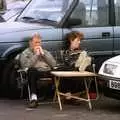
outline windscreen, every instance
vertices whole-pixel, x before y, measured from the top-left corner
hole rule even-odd
[[[53,21],[59,23],[65,14],[68,9],[69,9],[71,5],[74,0],[35,0],[31,1],[29,5],[28,5],[24,11],[20,16],[19,19],[28,19],[30,20],[31,18],[32,22],[34,19],[35,21],[38,20],[38,21],[40,20],[44,20]]]

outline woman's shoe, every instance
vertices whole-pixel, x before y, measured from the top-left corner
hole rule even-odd
[[[69,92],[65,93],[66,95],[65,99],[70,100],[71,98],[71,94],[72,93]]]

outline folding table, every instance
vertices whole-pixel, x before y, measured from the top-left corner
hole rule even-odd
[[[89,107],[90,111],[92,109],[91,98],[90,100],[89,90],[91,86],[91,81],[94,80],[95,84],[95,91],[98,98],[98,87],[96,79],[97,74],[93,73],[94,72],[82,71],[83,72],[75,71],[51,71],[51,74],[54,75],[55,91],[55,98],[56,96],[59,104],[59,105],[60,110],[62,110],[61,97],[61,95],[67,97],[68,97],[79,100],[83,101],[88,102]],[[59,85],[61,79],[60,78],[64,78],[65,77],[71,77],[69,78],[76,77],[83,77],[83,79],[79,79],[84,81],[85,89],[87,97],[88,98],[84,98],[72,95],[68,96],[68,95],[60,91],[59,89],[60,85],[59,87],[60,83]],[[63,80],[65,79],[62,79],[62,81]]]

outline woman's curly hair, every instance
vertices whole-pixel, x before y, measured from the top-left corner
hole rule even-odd
[[[70,41],[72,41],[76,38],[80,38],[80,40],[83,40],[84,38],[84,34],[81,32],[75,31],[71,31],[73,32],[68,33],[65,40],[65,49],[68,49],[70,45]]]

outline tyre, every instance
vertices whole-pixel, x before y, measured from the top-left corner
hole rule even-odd
[[[16,61],[14,60],[12,60],[8,62],[5,66],[3,74],[3,82],[4,84],[3,85],[5,86],[5,90],[3,91],[7,91],[5,93],[7,97],[11,99],[15,99],[20,98],[20,89],[18,88],[17,81],[18,75],[16,69]]]

